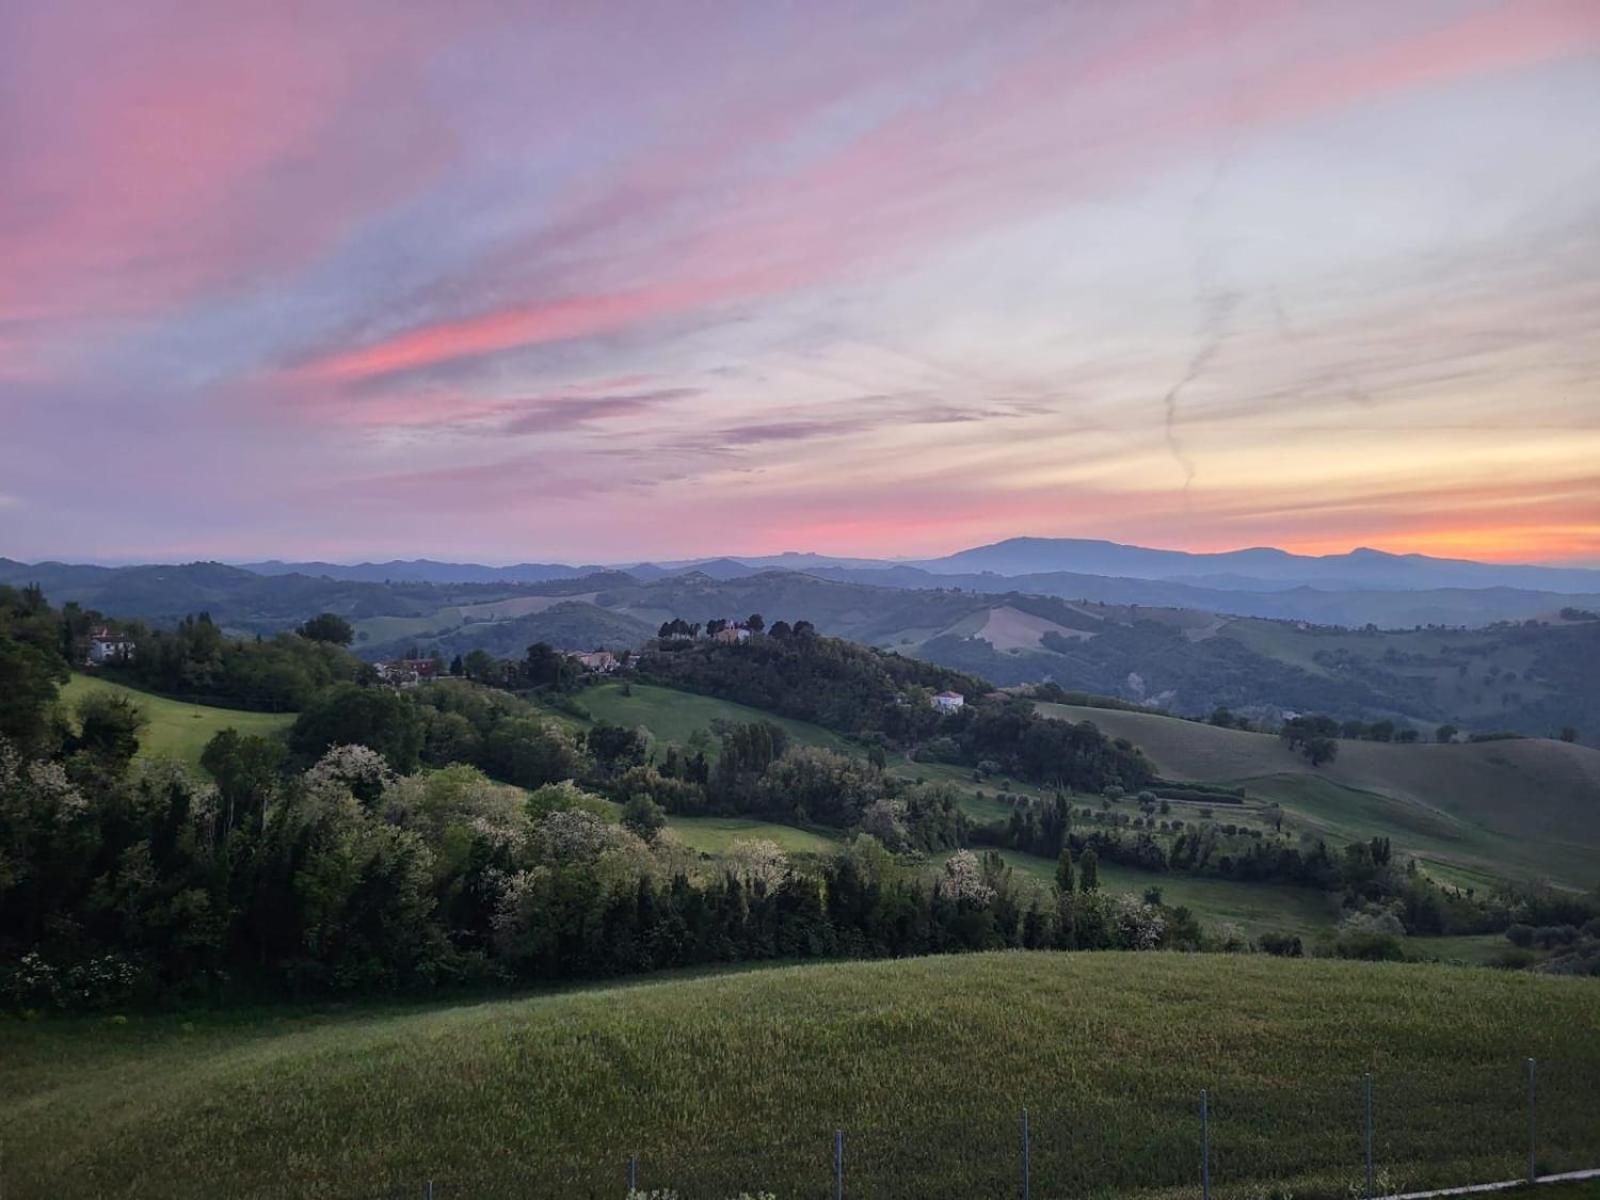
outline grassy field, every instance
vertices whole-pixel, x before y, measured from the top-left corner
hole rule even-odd
[[[838,842],[826,832],[758,820],[753,818],[708,816],[702,817],[670,816],[667,827],[677,833],[687,845],[706,854],[722,854],[736,840],[764,839],[773,841],[789,853],[823,853],[836,849]]]
[[[1189,907],[1207,931],[1214,933],[1222,923],[1234,923],[1249,937],[1271,932],[1293,934],[1309,939],[1332,930],[1335,915],[1327,895],[1316,890],[1276,884],[1247,883],[1212,877],[1148,872],[1113,863],[1100,863],[1098,870],[1103,892],[1143,894],[1149,887],[1161,888],[1163,904]],[[1044,858],[1015,851],[1001,851],[1001,855],[1019,877],[1048,887],[1053,884],[1056,864]]]
[[[863,751],[838,735],[813,724],[776,715],[733,702],[642,683],[607,682],[580,692],[575,699],[596,719],[628,727],[645,726],[658,741],[686,744],[692,734],[701,729],[709,734],[713,720],[747,723],[763,719],[784,729],[795,742],[859,755]],[[707,756],[714,756],[719,748],[713,734]]]
[[[1220,1198],[1289,1194],[1309,1200],[1356,1195],[1362,1168],[1360,1074],[1374,1072],[1378,1185],[1386,1190],[1515,1178],[1526,1160],[1522,1058],[1539,1059],[1540,1169],[1559,1170],[1600,1163],[1600,982],[1439,967],[1219,956],[1014,953],[780,968],[662,980],[452,1007],[380,1008],[0,1024],[0,1133],[6,1200],[69,1196],[194,1200],[236,1196],[413,1197],[432,1179],[437,1197],[620,1196],[627,1155],[637,1154],[642,1188],[676,1187],[685,1200],[765,1188],[783,1198],[828,1195],[834,1130],[844,1130],[847,1195],[993,1197],[1019,1194],[1019,1112],[1029,1108],[1034,1196],[1192,1196],[1198,1193],[1198,1091],[1209,1089],[1212,1182]]]
[[[94,692],[108,692],[127,696],[142,707],[149,719],[149,725],[141,734],[140,758],[170,757],[200,772],[199,759],[205,745],[218,731],[231,727],[243,734],[269,735],[286,730],[295,721],[295,714],[252,712],[185,703],[142,692],[101,678],[75,673],[62,691],[62,698],[69,707],[79,698]]]
[[[1309,827],[1336,837],[1390,836],[1397,849],[1439,866],[1438,874],[1468,882],[1498,875],[1543,876],[1568,885],[1588,887],[1600,879],[1600,751],[1541,738],[1452,745],[1340,741],[1337,760],[1316,770],[1274,736],[1226,729],[1154,714],[1045,704],[1042,713],[1075,721],[1090,720],[1107,733],[1128,738],[1143,748],[1164,776],[1174,779],[1244,784],[1255,798],[1278,800]]]

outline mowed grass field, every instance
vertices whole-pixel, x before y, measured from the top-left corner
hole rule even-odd
[[[293,724],[296,714],[253,712],[186,703],[161,697],[93,676],[74,674],[61,693],[63,702],[70,708],[81,697],[97,691],[123,695],[137,703],[149,718],[149,724],[140,734],[140,758],[170,757],[201,773],[200,756],[207,742],[221,730],[231,727],[243,734],[267,736],[285,731]]]
[[[1198,955],[1017,953],[799,966],[652,981],[460,1006],[143,1018],[0,1023],[0,1139],[7,1200],[68,1196],[146,1198],[419,1196],[430,1179],[437,1198],[621,1196],[628,1155],[638,1155],[640,1187],[677,1189],[684,1200],[765,1188],[781,1198],[830,1195],[834,1130],[843,1130],[847,1196],[999,1197],[1020,1195],[1020,1112],[1029,1108],[1033,1196],[1193,1196],[1199,1193],[1199,1090],[1209,1090],[1212,1183],[1219,1197],[1358,1195],[1362,1171],[1361,1073],[1374,1072],[1378,1185],[1386,1191],[1518,1177],[1526,1162],[1524,1057],[1539,1059],[1539,1167],[1551,1172],[1600,1162],[1600,982],[1445,967]]]
[[[1389,836],[1397,848],[1443,868],[1436,873],[1460,882],[1482,881],[1495,876],[1547,877],[1562,884],[1588,888],[1600,879],[1600,751],[1541,738],[1466,744],[1389,744],[1341,740],[1336,761],[1316,770],[1275,736],[1227,729],[1153,714],[1043,703],[1039,711],[1062,719],[1091,721],[1108,734],[1130,738],[1171,779],[1244,784],[1255,798],[1276,800],[1310,827],[1340,838]]]
[[[818,746],[844,753],[863,754],[861,748],[817,725],[780,716],[740,704],[654,685],[611,681],[581,691],[575,699],[596,719],[627,727],[645,726],[658,741],[685,745],[698,729],[712,735],[707,757],[715,757],[720,745],[710,729],[714,720],[742,723],[764,720],[783,728],[797,744]]]
[[[1150,887],[1160,888],[1164,905],[1189,907],[1208,933],[1216,934],[1223,923],[1235,924],[1250,938],[1265,933],[1292,934],[1308,940],[1332,930],[1336,913],[1332,898],[1323,892],[1281,884],[1249,883],[1213,877],[1149,872],[1113,863],[1100,863],[1098,869],[1102,892],[1142,895]],[[1018,878],[1047,888],[1053,885],[1056,863],[1039,856],[1007,850],[1000,853]]]

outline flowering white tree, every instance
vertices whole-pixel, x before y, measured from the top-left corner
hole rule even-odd
[[[981,864],[975,854],[969,850],[959,850],[944,863],[944,872],[936,885],[940,896],[956,901],[970,901],[976,904],[987,904],[995,895],[994,889],[985,879]]]
[[[768,889],[776,887],[788,872],[789,866],[786,854],[774,841],[763,839],[742,839],[732,842],[724,856],[724,863],[726,870],[747,885],[759,884]]]
[[[305,784],[311,791],[320,791],[331,786],[346,788],[360,796],[376,799],[395,781],[395,774],[381,754],[362,744],[332,746],[303,776]]]
[[[905,802],[881,796],[869,806],[862,815],[861,829],[885,845],[895,849],[904,847],[908,839],[908,833],[904,822]]]
[[[1159,946],[1165,933],[1165,920],[1157,907],[1145,903],[1138,897],[1131,894],[1117,896],[1114,916],[1121,942],[1126,948],[1140,950],[1154,949]]]

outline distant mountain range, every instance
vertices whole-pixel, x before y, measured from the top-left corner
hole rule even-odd
[[[1561,594],[1600,593],[1600,569],[1489,563],[1412,554],[1400,555],[1364,548],[1337,555],[1306,556],[1268,547],[1207,554],[1149,548],[1089,539],[1018,537],[926,560],[886,560],[801,553],[616,564],[610,566],[645,581],[693,571],[725,580],[772,569],[829,574],[845,571],[879,571],[887,586],[924,586],[920,576],[1001,576],[1015,583],[1025,577],[1064,575],[1182,583],[1203,590],[1260,592],[1307,588],[1328,591],[1471,589],[1512,589]],[[535,582],[586,575],[605,568],[594,564],[524,563],[502,566],[417,559],[355,564],[269,561],[239,564],[243,569],[265,575],[297,574],[363,582]],[[975,586],[968,582],[932,586]]]
[[[1018,593],[1115,604],[1166,607],[1331,625],[1407,628],[1422,625],[1477,626],[1550,615],[1564,608],[1600,609],[1600,570],[1483,563],[1359,549],[1343,555],[1305,556],[1268,548],[1202,555],[1080,539],[1017,538],[918,562],[847,558],[805,553],[629,564],[622,568],[534,562],[500,566],[419,559],[345,564],[270,560],[235,566],[217,563],[115,567],[51,562],[27,564],[0,558],[0,582],[39,582],[58,603],[73,600],[111,613],[165,619],[204,609],[258,622],[281,621],[323,594],[333,610],[346,606],[374,615],[433,609],[440,600],[425,588],[517,588],[610,577],[630,583],[649,583],[692,576],[727,582],[777,572],[890,589],[956,589],[983,594]]]
[[[697,622],[761,612],[768,621],[809,619],[822,631],[973,673],[1002,685],[1042,681],[1196,715],[1219,705],[1259,711],[1327,711],[1344,718],[1397,718],[1418,724],[1453,722],[1467,729],[1551,733],[1571,724],[1585,741],[1600,740],[1600,595],[1505,587],[1391,588],[1314,587],[1275,579],[1250,590],[1206,587],[1184,578],[1155,579],[1055,571],[1009,576],[983,571],[934,571],[931,566],[813,559],[801,570],[774,569],[756,560],[725,559],[602,570],[533,563],[507,569],[432,562],[367,564],[333,570],[367,576],[335,579],[317,564],[272,564],[273,574],[217,563],[115,567],[0,560],[0,584],[39,584],[53,601],[168,626],[190,613],[206,612],[233,634],[273,634],[322,611],[340,613],[356,627],[356,652],[371,660],[437,652],[448,658],[476,649],[515,658],[537,641],[568,649],[639,647],[674,616]],[[984,548],[958,560],[987,562]],[[1457,632],[1417,626],[1474,626]],[[432,573],[435,580],[405,579],[411,573]]]

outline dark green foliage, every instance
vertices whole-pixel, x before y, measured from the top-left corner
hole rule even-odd
[[[135,629],[136,650],[131,660],[107,673],[147,690],[204,703],[265,711],[286,712],[304,709],[318,693],[335,683],[353,681],[368,675],[371,670],[337,644],[284,633],[265,640],[228,639],[206,613],[183,618],[172,631]]]
[[[57,697],[59,686],[69,678],[68,663],[75,636],[71,615],[52,611],[39,589],[0,586],[0,736],[27,750],[42,749],[55,734],[49,718],[50,707]]]
[[[120,773],[139,750],[139,734],[149,721],[140,706],[125,695],[97,692],[82,696],[75,709],[80,732],[67,741],[67,750],[86,754],[107,769]]]
[[[290,748],[305,761],[314,760],[335,745],[362,745],[381,753],[394,771],[409,772],[419,765],[423,739],[423,725],[416,706],[407,696],[387,688],[342,683],[323,692],[303,710],[290,731]]]
[[[656,834],[665,826],[666,816],[661,806],[645,794],[636,794],[624,803],[621,818],[622,824],[647,841],[653,840]]]
[[[300,625],[296,631],[301,636],[310,640],[345,646],[349,645],[354,639],[354,630],[349,622],[337,614],[325,612]]]
[[[241,734],[229,727],[215,735],[207,744],[201,756],[201,764],[216,783],[221,808],[222,831],[225,837],[236,825],[259,831],[267,803],[273,794],[286,756],[286,748],[280,740]]]

